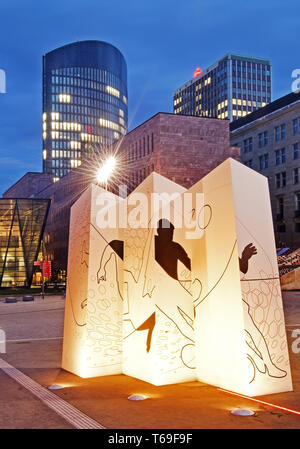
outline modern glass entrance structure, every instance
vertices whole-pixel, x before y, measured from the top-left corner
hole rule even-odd
[[[0,199],[0,287],[29,287],[31,284],[33,273],[34,262],[37,258],[50,204],[50,200],[46,199]]]

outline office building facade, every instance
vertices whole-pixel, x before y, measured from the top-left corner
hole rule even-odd
[[[300,93],[290,93],[244,118],[231,123],[231,145],[239,146],[241,153],[241,160],[244,164],[268,177],[275,235],[278,247],[300,247]]]
[[[49,199],[1,199],[0,200],[0,287],[30,287],[33,275],[34,261],[37,260],[50,203]]]
[[[95,41],[82,41],[69,44],[52,51],[43,56],[43,172],[52,174],[54,182],[65,175],[72,169],[80,166],[82,162],[97,145],[98,151],[117,140],[126,133],[128,120],[127,93],[127,67],[124,57],[117,48],[105,42]]]
[[[173,107],[174,114],[193,115],[223,119],[236,120],[266,105],[271,101],[272,93],[271,70],[271,62],[267,59],[257,58],[231,54],[227,55],[206,69],[202,71],[198,68],[194,73],[194,77],[174,92]]]

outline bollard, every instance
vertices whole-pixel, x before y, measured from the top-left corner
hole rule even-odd
[[[25,302],[34,301],[34,297],[32,296],[26,295],[28,296],[23,296],[23,302]]]
[[[5,299],[5,303],[17,303],[17,298],[15,297],[6,297]]]

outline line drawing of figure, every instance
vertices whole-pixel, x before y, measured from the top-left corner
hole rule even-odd
[[[254,367],[254,376],[250,382],[251,383],[255,378],[255,370],[257,369],[260,373],[265,374],[267,373],[270,377],[281,378],[286,376],[287,372],[278,368],[272,361],[266,339],[254,321],[250,311],[250,305],[242,298],[245,313],[245,317],[248,317],[245,330],[247,336],[246,343],[251,352],[246,355]],[[248,272],[249,264],[249,260],[255,255],[257,255],[257,249],[252,243],[248,243],[242,252],[242,256],[239,259],[239,264],[240,270],[244,275]],[[261,349],[257,349],[259,345]]]
[[[108,266],[111,262],[114,267],[114,273],[117,284],[118,293],[123,301],[123,297],[122,290],[120,287],[119,272],[119,264],[120,258],[123,262],[124,258],[124,242],[121,240],[112,240],[106,245],[102,253],[99,264],[99,268],[97,272],[97,281],[99,285],[102,280],[104,282],[109,280],[107,274]]]
[[[183,247],[178,243],[173,240],[174,230],[174,226],[168,219],[160,219],[157,224],[157,234],[154,238],[154,263],[156,263],[156,273],[164,277],[166,275],[174,281],[171,287],[177,291],[174,295],[174,301],[169,301],[166,306],[160,297],[164,297],[161,285],[155,285],[156,276],[151,274],[150,276],[155,282],[150,282],[151,288],[145,288],[149,281],[147,273],[148,263],[150,255],[151,241],[153,237],[153,232],[149,232],[148,238],[145,247],[141,269],[138,279],[134,279],[132,273],[128,272],[131,276],[131,282],[140,283],[141,285],[140,297],[144,299],[147,295],[151,299],[153,310],[142,323],[136,326],[133,325],[134,317],[129,312],[124,321],[130,321],[135,330],[125,337],[126,338],[136,331],[143,331],[148,330],[146,346],[146,351],[150,352],[153,331],[156,323],[156,311],[158,310],[173,322],[182,335],[189,340],[191,344],[194,344],[194,337],[193,318],[189,312],[185,308],[185,304],[188,300],[193,311],[193,297],[199,298],[202,289],[201,282],[197,279],[191,280],[191,261]],[[178,270],[178,263],[181,263],[185,270]],[[130,292],[129,294],[129,303],[130,301]]]

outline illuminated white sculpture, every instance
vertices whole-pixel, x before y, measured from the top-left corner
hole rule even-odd
[[[267,178],[232,159],[228,159],[191,188],[189,192],[201,191],[204,195],[204,235],[193,247],[192,266],[194,274],[200,278],[202,283],[202,291],[200,299],[195,302],[195,329],[197,370],[198,380],[246,395],[253,396],[292,390],[292,386],[278,269]]]
[[[153,172],[128,198],[128,217],[129,225],[124,234],[124,330],[123,353],[123,373],[157,385],[187,381],[196,379],[195,368],[193,318],[193,296],[186,286],[187,279],[182,277],[186,271],[190,271],[190,259],[184,248],[180,244],[183,238],[183,229],[174,232],[174,226],[170,221],[170,194],[174,199],[186,190],[180,186]],[[171,219],[177,222],[179,213],[171,206]],[[147,219],[142,223],[138,223],[135,219],[137,213]],[[162,202],[154,204],[158,196],[163,193]],[[135,200],[141,198],[138,208]],[[131,227],[140,224],[138,229]],[[169,219],[161,220],[166,215]]]
[[[110,213],[114,206],[106,206],[107,223],[103,223],[103,189],[92,185],[71,208],[67,299],[66,304],[63,356],[63,368],[84,377],[123,373],[157,385],[189,381],[197,377],[200,381],[250,396],[289,391],[292,387],[267,179],[263,176],[229,158],[187,191],[177,184],[155,173],[148,176],[126,200],[106,192],[112,203],[121,205],[126,216]],[[204,195],[204,203],[199,207],[198,194]],[[183,207],[189,194],[191,203]],[[158,194],[162,194],[160,203],[156,201]]]
[[[123,271],[122,267],[123,249],[120,244],[119,231],[117,225],[99,228],[98,212],[106,205],[107,209],[111,203],[117,203],[122,199],[93,184],[81,196],[71,208],[68,262],[68,275],[65,316],[62,367],[84,378],[122,373],[122,321],[123,303],[122,299]]]

